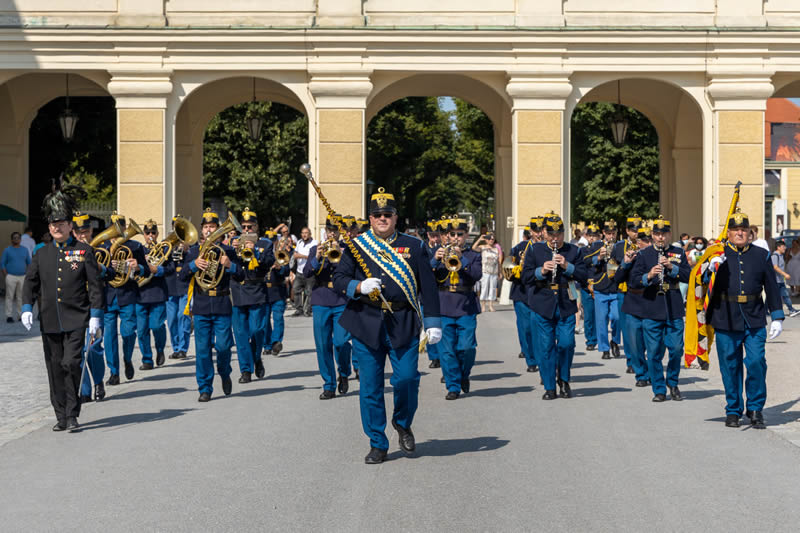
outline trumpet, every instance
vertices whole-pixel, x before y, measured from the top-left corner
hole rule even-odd
[[[174,231],[169,234],[165,239],[158,243],[151,246],[147,256],[147,264],[157,267],[161,266],[170,256],[174,261],[176,254],[175,250],[178,250],[180,254],[179,260],[182,261],[183,252],[177,247],[178,243],[182,243],[188,246],[194,245],[198,239],[198,233],[196,228],[189,220],[182,217],[177,217],[174,224]],[[145,276],[136,276],[136,280],[139,287],[144,286],[151,281],[152,275]]]
[[[248,242],[256,243],[258,238],[257,234],[253,233],[246,233],[235,239],[233,246],[238,256],[244,261],[248,262],[255,257],[255,252],[254,248],[250,248],[244,245]]]
[[[614,275],[614,274],[618,268],[618,264],[616,260],[612,257],[614,245],[614,242],[606,241],[604,245],[606,252],[606,263],[607,271],[610,277]]]
[[[241,225],[231,212],[228,212],[228,218],[219,228],[207,237],[201,246],[198,252],[198,258],[205,260],[208,264],[205,270],[198,270],[195,274],[194,280],[203,290],[208,291],[214,289],[221,281],[225,272],[224,268],[220,268],[220,259],[226,253],[217,243],[223,239],[227,233],[233,230],[242,231]]]
[[[286,248],[288,240],[289,239],[285,239],[279,242],[279,249],[275,252],[276,262],[276,266],[282,267],[289,264],[291,258],[289,252]]]
[[[511,257],[506,257],[502,265],[502,271],[504,279],[508,281],[512,281],[515,277],[515,265]]]
[[[133,219],[129,219],[129,222],[122,235],[114,240],[109,250],[109,252],[115,274],[113,279],[109,283],[113,288],[118,288],[124,285],[130,279],[134,279],[135,271],[128,266],[127,262],[133,255],[129,247],[124,245],[125,242],[142,233],[142,231],[138,225]],[[113,266],[113,262],[116,262],[116,266]]]
[[[462,267],[462,263],[459,256],[454,250],[455,245],[449,244],[444,247],[444,263],[448,271],[454,272],[458,272]]]
[[[105,241],[118,238],[123,235],[124,232],[118,222],[114,221],[112,226],[108,228],[93,238],[89,245],[94,248],[95,258],[98,264],[100,264],[107,268],[110,266],[111,260],[111,255],[108,249],[101,246]]]
[[[321,246],[321,253],[330,263],[335,264],[339,263],[341,256],[341,251],[338,242],[332,238],[328,238]]]

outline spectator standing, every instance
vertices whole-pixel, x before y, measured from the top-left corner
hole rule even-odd
[[[485,312],[487,307],[490,312],[494,312],[494,301],[496,300],[498,283],[500,274],[500,266],[502,259],[502,248],[498,249],[498,244],[493,234],[490,233],[477,240],[473,246],[473,250],[480,252],[482,265],[482,276],[480,282],[480,291],[481,311]]]
[[[293,296],[295,303],[295,311],[292,316],[311,316],[311,301],[310,296],[314,281],[314,277],[306,278],[302,273],[308,259],[308,255],[312,248],[318,244],[316,240],[312,238],[311,231],[308,227],[303,227],[301,231],[301,238],[297,243],[293,257],[296,262],[296,272],[299,274],[295,276],[293,287]],[[286,233],[288,236],[288,228],[286,228]]]
[[[30,227],[26,227],[21,237],[21,245],[27,249],[32,257],[33,255],[34,249],[36,246],[36,241],[33,239],[32,234],[33,233]]]
[[[786,246],[784,241],[781,240],[776,242],[776,251],[772,252],[771,257],[773,268],[776,274],[776,279],[781,298],[783,302],[787,307],[790,313],[790,318],[800,314],[800,310],[794,308],[785,282],[792,277],[786,272],[786,268],[784,255],[786,250]]]
[[[31,262],[31,255],[28,249],[21,245],[21,236],[19,232],[12,232],[11,237],[11,245],[4,250],[0,262],[5,280],[5,307],[6,321],[10,323],[21,316],[22,301],[22,291],[25,273]]]
[[[758,227],[755,225],[750,226],[752,238],[752,245],[760,247],[770,252],[769,246],[766,240],[758,237]]]
[[[687,251],[687,258],[689,262],[690,266],[694,267],[697,262],[702,256],[704,254],[708,244],[708,242],[705,238],[701,236],[696,236]]]
[[[787,261],[786,272],[791,275],[786,284],[792,288],[792,295],[796,295],[800,286],[800,240],[794,239],[791,252]]]
[[[35,246],[31,255],[32,256],[41,248],[48,244],[52,241],[52,237],[48,231],[47,233],[46,233],[42,236],[42,240],[37,244]]]

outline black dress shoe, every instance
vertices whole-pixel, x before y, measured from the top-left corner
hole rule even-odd
[[[601,358],[604,359],[611,359],[611,356],[609,351],[604,351],[602,354]]]
[[[586,345],[586,351],[592,351],[596,350],[596,344],[588,344],[590,345]]]
[[[256,377],[260,379],[264,378],[265,374],[265,366],[264,368],[263,360],[259,360],[255,362],[255,373]]]
[[[100,401],[104,399],[106,395],[105,387],[104,386],[102,382],[96,385],[95,386],[95,397],[96,401]]]
[[[700,362],[699,360],[699,365],[701,369],[701,370],[708,371],[709,369],[709,363],[701,360]]]
[[[445,379],[443,375],[440,379],[440,383],[444,384],[446,380]]]
[[[66,427],[67,431],[71,433],[78,431],[80,427],[78,423],[77,418],[73,417],[69,417],[67,420]]]
[[[162,366],[165,362],[165,355],[163,351],[159,351],[158,353],[157,351],[156,362],[156,366]]]
[[[518,356],[518,358],[525,358],[525,356],[523,352],[520,352]]]
[[[415,438],[410,428],[405,429],[400,426],[394,421],[391,422],[394,428],[398,433],[399,440],[399,444],[402,450],[407,453],[413,453],[415,450]]]
[[[134,368],[132,362],[125,361],[124,366],[125,376],[127,380],[129,380],[133,379],[134,375]]]
[[[139,368],[139,370],[143,371],[152,370],[154,367],[152,363],[143,363]],[[126,369],[126,378],[127,376],[127,367]],[[132,375],[131,377],[128,377],[128,379],[131,379]]]
[[[177,354],[178,353],[174,351],[170,354],[169,359],[176,359]]]
[[[185,351],[179,351],[176,355],[176,359],[186,359],[187,355]]]
[[[646,387],[651,385],[651,381],[646,379],[647,380],[637,380],[635,386],[638,387]]]
[[[289,316],[295,317],[302,316],[304,314],[302,310],[298,310],[296,311]]]
[[[557,398],[558,397],[555,390],[546,390],[543,396],[542,397],[543,400],[553,400]]]
[[[666,401],[666,395],[664,394],[656,394],[652,400],[654,402],[658,403]]]
[[[355,380],[360,381],[360,379],[359,370],[357,369],[353,372],[355,372]]]
[[[338,379],[338,392],[343,395],[346,394],[349,390],[349,382],[347,377],[341,376]]]
[[[209,393],[204,392],[199,395],[198,402],[209,402],[211,397]]]
[[[469,393],[470,391],[470,379],[468,378],[463,378],[461,382],[461,387],[463,392],[465,393]]]
[[[568,382],[562,382],[562,385],[560,389],[560,396],[563,398],[572,398],[572,394],[570,386]]]
[[[674,386],[669,388],[670,393],[672,400],[677,401],[682,401],[682,396],[677,386]]]
[[[726,416],[725,425],[727,427],[737,428],[740,427],[740,417],[734,414],[730,414]]]
[[[222,383],[223,393],[227,396],[231,394],[232,390],[232,381],[229,377],[225,377],[223,378],[222,379]]]
[[[629,365],[626,369],[626,373],[629,374],[633,374],[635,373],[634,369],[630,366]]]
[[[91,396],[80,395],[80,404],[89,403],[93,401]]]
[[[533,373],[538,372],[538,366],[536,365],[532,365],[528,366],[526,371],[530,373]]]
[[[52,427],[52,431],[57,432],[63,431],[66,430],[67,425],[66,421],[59,421]]]
[[[441,364],[440,365],[440,360],[436,359],[433,360],[432,359],[429,365],[429,368],[433,369],[438,368],[440,368]]]
[[[283,348],[282,342],[278,341],[278,342],[274,343],[271,348],[272,354],[274,356],[278,356],[282,350]]]
[[[619,345],[613,341],[610,342],[610,347],[613,354],[614,358],[620,358],[621,356]]]
[[[112,386],[118,385],[120,384],[120,380],[119,375],[111,374],[109,378],[106,383],[107,385]]]
[[[250,383],[251,381],[251,373],[245,371],[244,373],[243,371],[238,381],[238,383],[243,384]]]
[[[458,399],[460,395],[458,392],[452,391],[448,391],[447,395],[445,397],[446,400],[454,400]]]
[[[365,457],[365,464],[379,464],[383,463],[387,455],[387,450],[384,450],[377,448],[372,447],[370,451]]]
[[[312,317],[312,312],[308,312],[303,314],[305,315],[303,316],[308,317]]]
[[[335,398],[335,391],[327,390],[323,390],[319,397],[320,400],[327,400]]]
[[[763,415],[761,411],[755,411],[747,410],[746,415],[750,420],[751,427],[755,429],[765,429],[766,427],[764,420]]]

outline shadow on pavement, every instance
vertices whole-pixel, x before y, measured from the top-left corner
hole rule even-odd
[[[520,373],[510,372],[505,372],[503,373],[496,373],[490,374],[474,375],[470,376],[470,381],[490,381],[494,380],[507,378],[520,377],[521,375]]]
[[[181,387],[172,387],[174,388],[145,389],[133,391],[129,391],[108,397],[107,401],[123,399],[128,399],[153,395],[169,395],[182,393],[188,391],[188,389]]]
[[[305,349],[303,350],[283,351],[275,358],[282,358],[294,356],[304,354],[312,353],[316,353],[316,349]]]
[[[494,360],[476,360],[474,364],[474,365],[479,366],[477,365],[496,364],[502,364],[503,362],[504,361]]]
[[[294,371],[292,372],[288,372],[277,374],[267,375],[265,379],[271,380],[276,379],[289,379],[307,377],[315,376],[319,376],[319,371]]]
[[[188,377],[193,377],[197,374],[194,372],[181,372],[177,373],[168,373],[146,374],[142,375],[140,372],[140,381],[147,382],[160,381],[164,380],[181,378]]]
[[[713,390],[707,390],[685,391],[681,391],[682,398],[689,400],[698,400],[720,395],[724,394],[724,390],[715,389]]]
[[[596,367],[600,367],[605,366],[601,363],[595,362],[578,362],[572,364],[572,369],[579,368]]]
[[[594,388],[585,388],[573,389],[574,396],[579,397],[587,397],[596,396],[618,392],[629,392],[633,389],[622,387],[596,387]]]
[[[253,389],[243,390],[236,393],[235,396],[250,397],[257,396],[261,396],[274,393],[285,392],[298,391],[305,390],[306,387],[299,385],[291,385],[291,386],[276,388],[267,388]]]
[[[499,387],[495,388],[471,390],[472,391],[465,396],[467,397],[497,397],[520,393],[526,393],[534,390],[534,386],[520,386],[516,387]]]
[[[143,413],[137,413],[114,416],[96,420],[81,424],[81,431],[123,426],[125,425],[159,421],[166,420],[178,417],[196,409],[190,408],[188,409],[163,409],[157,412]]]
[[[452,456],[464,453],[470,453],[496,450],[507,445],[511,441],[492,436],[460,439],[452,439],[442,440],[434,439],[419,443],[417,443],[415,455],[408,457],[403,451],[396,451],[388,455],[386,459],[409,458],[416,458],[425,456],[432,457],[439,457]]]
[[[708,379],[695,376],[691,376],[687,377],[681,376],[679,380],[680,385],[689,384],[701,383],[709,381]]]
[[[577,376],[573,375],[570,379],[570,383],[587,382],[604,379],[615,379],[620,377],[619,374],[610,374],[606,374],[584,375]]]
[[[763,409],[763,414],[767,422],[785,423],[794,421],[800,419],[800,412],[796,411],[790,411],[788,410],[799,402],[800,402],[800,398]]]

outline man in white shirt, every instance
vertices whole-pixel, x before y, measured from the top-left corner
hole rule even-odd
[[[315,279],[298,274],[295,277],[292,291],[296,310],[292,316],[311,316],[311,307],[310,294]],[[296,271],[301,274],[308,258],[309,251],[319,243],[312,238],[310,229],[307,226],[301,229],[301,238],[297,243],[293,257],[296,262]]]
[[[32,231],[30,227],[26,227],[21,237],[21,243],[20,241],[21,246],[27,248],[32,258],[36,243],[32,236]]]
[[[755,225],[751,225],[750,228],[752,235],[752,245],[760,247],[770,252],[769,246],[766,240],[758,237],[758,227]]]

